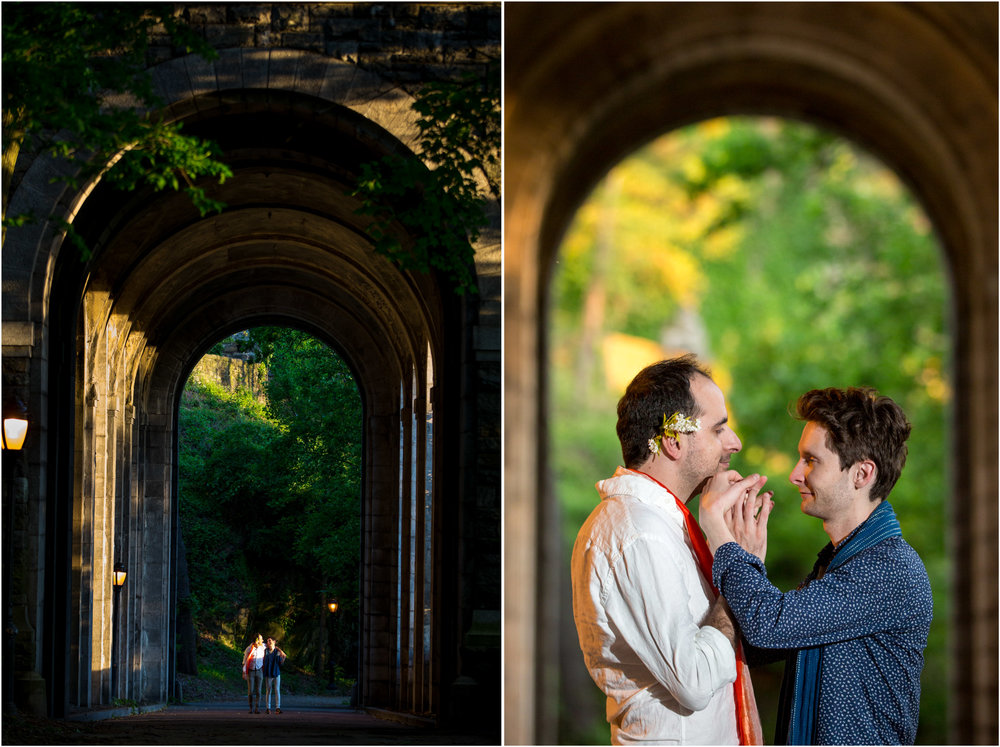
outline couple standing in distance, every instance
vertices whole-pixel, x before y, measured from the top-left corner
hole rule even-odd
[[[286,658],[286,654],[276,646],[275,638],[269,637],[265,640],[258,633],[253,642],[244,650],[242,666],[243,677],[248,683],[249,714],[260,714],[261,688],[262,682],[266,687],[266,702],[265,714],[270,714],[271,695],[273,689],[276,704],[275,713],[281,714],[280,669]]]
[[[796,416],[805,423],[790,481],[799,489],[803,513],[821,519],[830,541],[799,588],[781,593],[766,576],[767,522],[774,504],[771,491],[760,493],[767,478],[756,474],[744,478],[730,468],[730,458],[743,446],[729,425],[724,394],[692,355],[651,364],[634,378],[619,403],[617,430],[626,466],[596,485],[602,499],[580,530],[572,555],[573,611],[584,659],[591,676],[606,695],[612,743],[761,744],[763,740],[748,665],[784,659],[785,667],[774,744],[913,744],[917,728],[923,654],[932,617],[932,595],[926,571],[916,552],[905,542],[888,497],[905,463],[910,425],[898,404],[868,388],[813,390],[799,397]],[[699,494],[701,527],[686,506]]]

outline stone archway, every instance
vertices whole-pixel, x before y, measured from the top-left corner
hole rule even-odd
[[[98,185],[78,214],[75,225],[88,232],[97,255],[91,263],[76,328],[75,490],[72,565],[70,702],[83,708],[121,696],[141,702],[161,702],[172,696],[176,470],[175,453],[177,397],[198,354],[223,330],[259,318],[285,318],[317,330],[340,347],[356,372],[365,403],[364,580],[362,703],[428,715],[436,712],[440,698],[440,664],[409,628],[438,630],[435,599],[422,599],[426,588],[436,595],[441,578],[424,563],[437,523],[425,520],[426,511],[441,512],[438,468],[424,482],[425,463],[440,465],[428,428],[447,384],[435,370],[456,331],[444,323],[444,307],[451,303],[430,277],[402,274],[372,251],[348,194],[355,165],[392,143],[382,130],[329,103],[286,93],[259,96],[248,91],[223,108],[195,99],[198,114],[187,120],[191,129],[211,132],[233,163],[234,177],[218,194],[228,207],[223,214],[196,220],[178,196],[135,195],[122,206]],[[131,581],[122,600],[123,635],[117,651],[109,650],[110,598],[102,594],[113,557],[126,564]],[[108,690],[112,659],[121,661],[118,693]],[[294,132],[271,146],[277,132]],[[410,556],[411,542],[424,549]]]
[[[996,554],[997,354],[997,106],[996,13],[977,4],[664,4],[622,3],[583,7],[509,5],[504,18],[507,37],[505,76],[505,614],[506,658],[506,739],[512,743],[543,743],[552,740],[550,703],[555,702],[551,643],[544,632],[554,630],[550,568],[552,520],[546,485],[545,327],[549,276],[557,245],[576,207],[604,172],[628,152],[670,128],[712,116],[742,113],[773,114],[809,120],[859,141],[893,166],[919,197],[935,225],[952,271],[956,304],[954,494],[963,507],[952,514],[956,567],[970,571],[955,579],[955,685],[954,734],[958,742],[991,742],[997,729],[997,592],[992,564]]]
[[[5,385],[18,363],[33,411],[42,413],[24,501],[38,511],[17,534],[18,554],[35,568],[17,580],[26,587],[20,616],[29,624],[18,662],[18,675],[48,689],[49,712],[60,716],[67,706],[86,708],[120,697],[162,703],[173,696],[177,402],[190,368],[217,337],[252,324],[286,323],[306,329],[335,346],[355,372],[364,403],[363,580],[361,704],[441,721],[468,716],[468,701],[479,686],[494,690],[489,667],[471,674],[460,659],[463,637],[490,601],[471,598],[475,562],[491,562],[470,545],[443,539],[477,536],[475,481],[468,468],[482,458],[476,424],[490,421],[476,403],[491,343],[472,339],[481,310],[494,303],[496,236],[489,230],[475,249],[483,299],[460,298],[432,274],[402,272],[374,252],[351,193],[361,163],[391,152],[412,156],[416,131],[409,98],[399,88],[350,64],[301,50],[224,50],[216,63],[180,57],[153,68],[154,81],[185,130],[217,141],[235,176],[209,191],[228,206],[220,215],[200,217],[183,196],[140,191],[122,195],[97,182],[76,193],[48,180],[53,164],[37,160],[28,167],[11,199],[12,212],[27,204],[72,221],[95,254],[86,264],[45,224],[8,236],[4,249],[4,280],[16,279],[20,293],[5,295]],[[116,560],[125,563],[130,573],[121,601],[121,636],[113,650],[110,572]],[[494,721],[495,701],[473,711]],[[111,691],[112,662],[120,662],[116,692]]]

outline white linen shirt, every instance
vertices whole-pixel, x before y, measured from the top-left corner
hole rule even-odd
[[[673,744],[738,744],[733,683],[737,675],[733,646],[719,629],[700,626],[716,596],[701,574],[684,525],[684,518],[672,495],[645,475],[619,467],[614,476],[596,484],[602,499],[581,528],[572,553],[573,612],[586,665],[595,682],[607,696],[607,714],[613,744],[650,743]]]

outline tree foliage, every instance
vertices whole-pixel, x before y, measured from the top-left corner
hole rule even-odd
[[[64,178],[74,188],[98,176],[126,191],[142,185],[156,190],[169,189],[185,191],[202,215],[221,208],[221,203],[210,198],[197,180],[208,176],[222,183],[232,173],[219,159],[215,144],[182,133],[181,123],[167,121],[160,108],[165,104],[154,91],[147,65],[147,52],[154,34],[169,35],[173,48],[215,59],[216,50],[179,21],[171,5],[134,3],[11,3],[4,3],[2,29],[4,184],[6,188],[19,151],[65,159],[74,165]],[[6,217],[6,196],[4,200],[5,226],[18,226],[36,217],[25,214]]]
[[[403,269],[427,272],[435,268],[445,273],[458,293],[477,292],[473,268],[474,244],[487,221],[484,192],[497,201],[500,196],[500,65],[492,63],[483,76],[469,75],[460,81],[435,82],[418,91],[412,109],[418,114],[419,158],[391,154],[375,162],[363,164],[355,195],[362,203],[359,213],[373,218],[368,230],[377,250]],[[400,224],[409,234],[404,244],[397,228]]]
[[[323,596],[339,598],[340,636],[334,641],[336,658],[349,662],[352,639],[357,637],[360,584],[361,400],[349,368],[331,349],[305,333],[281,328],[257,328],[246,335],[242,346],[257,353],[258,364],[267,370],[263,394],[189,381],[180,410],[180,514],[190,571],[195,623],[204,633],[244,638],[253,629],[271,631],[285,638],[285,651],[294,652],[299,665],[315,654]],[[241,618],[248,629],[238,629]]]
[[[361,454],[361,400],[352,375],[345,362],[326,345],[304,333],[278,328],[251,329],[250,339],[262,352],[261,359],[268,368],[267,411],[280,425],[280,442],[277,446],[292,478],[285,493],[273,497],[269,505],[289,535],[294,535],[293,556],[300,565],[317,569],[332,593],[344,599],[358,598],[358,552],[360,533]]]
[[[258,590],[250,567],[267,555],[255,518],[266,510],[272,480],[265,470],[270,447],[277,435],[277,425],[266,419],[263,406],[246,390],[231,392],[221,386],[206,383],[187,386],[180,413],[179,457],[181,524],[187,550],[189,573],[192,583],[192,614],[205,628],[217,632],[237,619],[234,610],[254,607]]]
[[[565,539],[568,546],[597,499],[592,483],[610,474],[622,458],[614,432],[616,401],[627,381],[596,375],[614,368],[613,333],[658,349],[661,356],[691,349],[701,354],[726,393],[732,422],[744,445],[733,468],[769,475],[777,506],[769,524],[768,573],[781,589],[795,588],[827,540],[820,523],[800,513],[797,491],[788,483],[802,426],[788,412],[803,391],[830,386],[871,385],[901,404],[913,424],[906,467],[891,497],[907,539],[925,561],[935,595],[935,619],[926,656],[919,741],[935,743],[945,740],[946,627],[950,596],[945,527],[947,523],[947,430],[951,393],[946,315],[946,282],[939,251],[925,217],[891,172],[862,151],[832,134],[792,121],[732,118],[691,126],[656,140],[615,167],[581,210],[563,245],[553,296],[553,458],[558,490],[566,514]],[[636,361],[629,376],[651,360]],[[580,370],[593,370],[595,375],[581,380]]]

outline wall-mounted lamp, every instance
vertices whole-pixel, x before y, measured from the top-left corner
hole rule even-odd
[[[113,697],[120,697],[118,681],[119,643],[119,625],[120,609],[119,598],[121,590],[126,581],[127,573],[125,566],[120,563],[115,563],[112,574],[112,580],[114,592],[113,597],[113,613],[114,619],[112,633],[112,649],[111,684]]]
[[[335,613],[339,607],[339,603],[336,599],[332,599],[327,605],[328,608],[331,613]]]
[[[2,438],[2,448],[6,450],[20,450],[24,443],[28,426],[28,418],[27,409],[21,400],[14,396],[3,401],[3,416],[2,430],[0,434]]]

